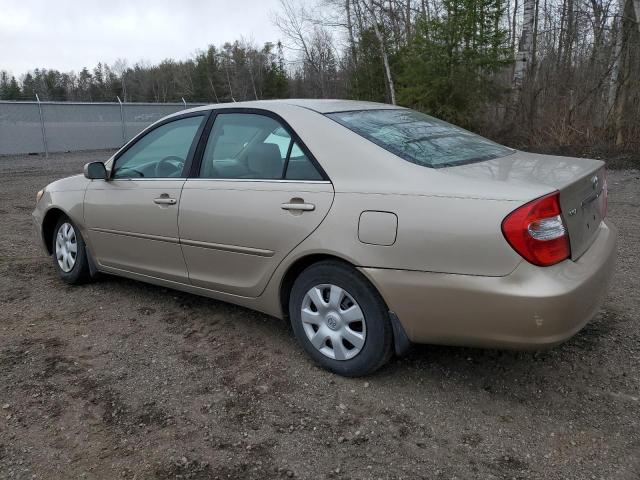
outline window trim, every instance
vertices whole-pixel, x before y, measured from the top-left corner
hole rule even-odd
[[[285,160],[283,165],[283,169],[281,175],[281,179],[284,180],[286,179],[287,169],[288,171],[289,162],[292,150],[295,143],[293,137],[290,137],[290,141],[288,146],[286,155]]]
[[[175,115],[161,120],[144,129],[135,136],[114,155],[111,167],[107,180],[111,181],[150,180],[183,180],[187,178],[190,171],[197,148],[201,141],[204,130],[211,117],[211,111],[204,110]],[[195,134],[188,152],[180,177],[164,177],[118,178],[113,177],[116,170],[117,163],[120,157],[141,140],[158,128],[175,121],[199,116],[203,118]]]
[[[285,119],[275,112],[260,108],[235,107],[231,108],[213,108],[207,121],[196,149],[189,174],[187,178],[191,180],[261,182],[290,183],[331,183],[330,179],[320,164],[297,134]],[[280,179],[257,179],[235,178],[201,178],[199,175],[205,148],[208,142],[210,133],[218,115],[231,114],[250,114],[266,116],[278,122],[287,132],[290,136],[291,140],[287,156]],[[286,170],[288,166],[288,158],[294,142],[298,144],[299,147],[315,168],[321,177],[321,180],[285,180]]]

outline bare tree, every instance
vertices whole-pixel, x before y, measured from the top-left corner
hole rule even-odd
[[[373,0],[368,0],[367,9],[371,17],[371,21],[376,37],[378,41],[384,66],[387,87],[389,92],[390,100],[392,104],[396,105],[396,96],[395,87],[392,74],[390,67],[388,54],[385,45],[385,39],[380,29],[378,22],[378,16],[376,12],[377,7]]]

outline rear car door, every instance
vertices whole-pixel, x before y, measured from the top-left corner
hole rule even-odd
[[[147,132],[116,157],[112,166],[109,181],[93,180],[86,191],[84,206],[85,221],[88,227],[90,244],[96,260],[102,267],[156,277],[174,281],[188,283],[188,275],[179,242],[178,227],[178,211],[181,193],[205,120],[206,114],[198,113],[170,119]]]
[[[189,178],[184,185],[180,207],[179,222],[180,238],[192,285],[241,296],[255,297],[261,294],[274,270],[287,254],[315,230],[327,214],[333,201],[334,188],[315,160],[293,131],[281,119],[265,111],[225,111],[216,115],[198,166],[194,170],[194,178]]]

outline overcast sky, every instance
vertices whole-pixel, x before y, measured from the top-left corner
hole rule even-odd
[[[204,49],[210,44],[219,44],[241,38],[252,39],[260,46],[267,41],[277,42],[281,34],[270,20],[270,13],[280,8],[277,0],[0,0],[0,70],[7,70],[17,76],[35,68],[53,68],[63,71],[78,71],[85,66],[92,68],[100,61],[112,64],[117,58],[125,58],[130,66],[140,60],[156,63],[166,58],[183,59],[190,57],[197,49]]]

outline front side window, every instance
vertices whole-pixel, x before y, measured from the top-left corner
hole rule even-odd
[[[172,121],[154,129],[139,140],[116,159],[112,178],[118,179],[127,178],[181,178],[186,160],[199,128],[205,117],[201,115]]]
[[[200,178],[267,180],[289,179],[294,180],[322,180],[321,176],[311,162],[284,127],[277,120],[264,115],[244,113],[222,113],[217,115],[204,153],[200,170]]]
[[[378,110],[352,111],[331,113],[326,115],[356,133],[404,159],[416,164],[429,167],[443,167],[475,162],[506,156],[515,151],[458,127],[416,111],[405,109],[382,109]]]

